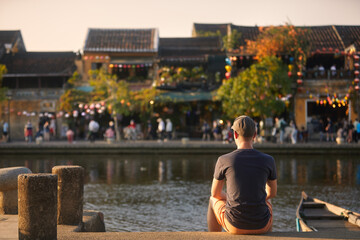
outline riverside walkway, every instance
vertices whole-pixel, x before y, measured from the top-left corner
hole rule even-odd
[[[15,141],[8,143],[0,143],[0,155],[5,154],[37,154],[41,155],[52,154],[97,154],[101,155],[112,154],[223,154],[235,149],[235,143],[223,144],[222,142],[194,140],[185,141],[177,140],[165,142],[149,141],[123,141],[112,143],[108,143],[100,140],[93,143],[86,141],[78,141],[71,144],[65,141],[57,141],[43,142],[40,144],[32,143],[28,143],[21,141]],[[360,154],[360,143],[342,144],[339,145],[334,142],[310,142],[308,143],[291,144],[287,143],[282,144],[274,143],[255,143],[254,148],[269,154],[332,154],[351,155]]]
[[[220,240],[224,239],[229,240],[235,239],[240,240],[267,240],[290,239],[298,240],[319,239],[325,240],[332,239],[360,239],[359,231],[355,232],[349,232],[345,235],[336,231],[324,232],[310,232],[306,233],[290,232],[274,232],[263,235],[232,235],[224,232],[220,233],[198,232],[75,232],[76,226],[58,225],[57,230],[57,238],[60,240],[105,240],[103,239],[112,240],[118,239],[129,240],[136,240],[140,239],[155,240],[166,240],[170,239],[175,240]],[[9,240],[18,239],[17,215],[0,215],[0,239],[5,239]]]

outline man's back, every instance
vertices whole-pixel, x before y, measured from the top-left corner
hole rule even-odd
[[[258,229],[264,227],[267,223],[270,217],[269,209],[266,204],[266,194],[265,187],[268,180],[276,180],[276,169],[274,159],[270,156],[253,149],[238,149],[230,153],[219,157],[218,161],[215,168],[214,178],[218,180],[226,179],[227,189],[227,200],[225,216],[230,223],[234,226],[241,229]]]

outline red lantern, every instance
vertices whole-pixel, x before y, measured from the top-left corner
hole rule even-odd
[[[292,76],[292,72],[288,72],[288,77],[291,77]]]
[[[338,53],[339,53],[339,49],[335,49],[335,52]]]
[[[298,87],[297,90],[299,93],[303,92],[303,87]]]
[[[358,55],[354,55],[354,59],[357,60],[359,60],[359,56]]]
[[[360,65],[359,63],[355,63],[354,66],[357,70],[358,69]]]
[[[359,86],[357,85],[355,86],[355,90],[359,91],[357,90],[359,90]]]
[[[300,72],[297,72],[297,76],[300,77],[302,77],[302,72],[298,71]]]
[[[355,84],[358,84],[359,82],[359,78],[355,78],[354,80]]]
[[[333,48],[330,47],[329,50],[331,53],[333,50]]]
[[[324,46],[322,49],[323,52],[326,52],[326,48]]]
[[[359,75],[359,71],[357,70],[355,71],[354,72],[355,76],[358,76]]]
[[[231,73],[230,72],[226,72],[225,75],[226,79],[229,79],[231,77]]]
[[[303,80],[301,79],[297,79],[297,84],[299,85],[303,84]]]

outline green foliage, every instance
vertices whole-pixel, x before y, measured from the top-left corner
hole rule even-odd
[[[8,88],[2,87],[2,83],[3,75],[7,73],[7,70],[5,65],[1,65],[0,63],[0,102],[5,100],[6,99],[6,95],[7,89]]]
[[[284,110],[285,106],[284,102],[279,99],[290,92],[290,82],[288,77],[286,68],[279,58],[273,56],[263,58],[261,62],[254,64],[249,68],[239,74],[237,77],[231,78],[224,83],[218,90],[218,99],[222,101],[222,107],[226,117],[233,118],[244,114],[255,117],[269,117],[280,113]]]
[[[117,81],[116,75],[110,75],[104,68],[100,68],[102,69],[90,71],[90,78],[89,83],[94,89],[92,93],[92,101],[95,102],[103,101],[106,102],[110,109],[114,110],[114,112],[125,115],[129,115],[133,109],[133,101],[128,85],[125,81]]]
[[[232,30],[231,34],[229,35],[224,35],[222,36],[220,31],[218,29],[216,32],[208,31],[198,31],[197,34],[198,37],[213,37],[217,36],[217,37],[221,38],[223,46],[222,47],[223,50],[227,50],[229,51],[240,47],[240,40],[242,36],[242,34],[236,30]]]
[[[236,49],[240,47],[240,40],[242,36],[242,34],[236,30],[232,30],[231,34],[232,35],[228,36],[229,35],[223,36],[222,40],[223,44],[223,49],[229,51],[233,50],[231,49]]]
[[[197,37],[213,37],[218,36],[216,37],[221,37],[221,33],[218,29],[216,32],[210,31],[198,31],[197,33]]]
[[[160,75],[160,79],[163,79],[165,83],[171,83],[175,82],[180,83],[178,82],[186,81],[195,82],[200,79],[207,78],[207,74],[205,74],[203,67],[199,66],[196,66],[192,68],[180,67],[175,68],[173,67],[162,67]]]
[[[90,101],[91,97],[90,93],[79,90],[72,88],[67,90],[66,90],[64,94],[60,97],[60,110],[66,111],[67,112],[71,112],[77,108],[77,104],[80,103],[86,103]]]

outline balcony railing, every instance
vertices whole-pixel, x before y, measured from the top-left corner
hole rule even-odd
[[[304,70],[303,75],[304,79],[319,79],[338,80],[351,79],[353,80],[355,78],[354,71],[346,70],[334,70],[336,71],[329,70],[325,70],[323,71],[310,69],[305,71]]]

